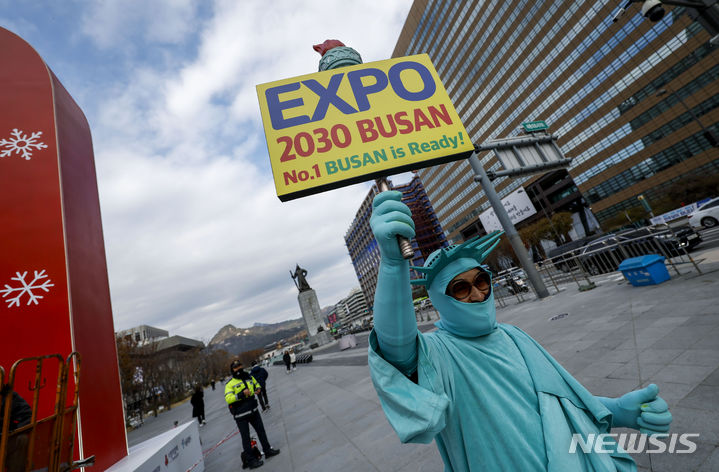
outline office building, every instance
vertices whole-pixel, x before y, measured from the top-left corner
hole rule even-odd
[[[158,340],[156,344],[156,348],[157,352],[169,351],[184,352],[194,350],[200,350],[205,348],[205,344],[201,341],[177,335]]]
[[[566,157],[573,158],[568,171],[591,210],[600,222],[638,204],[636,196],[643,194],[650,200],[659,198],[668,186],[681,178],[716,173],[719,168],[719,148],[715,147],[719,129],[719,48],[710,44],[710,34],[690,17],[686,8],[666,6],[666,16],[656,23],[642,17],[639,4],[631,5],[617,23],[612,21],[621,1],[483,1],[415,0],[394,50],[393,57],[427,53],[431,58],[474,144],[521,134],[521,123],[544,119]],[[418,173],[449,241],[458,242],[476,231],[478,215],[490,206],[466,160],[419,170]],[[493,182],[501,198],[522,186],[529,187],[539,176],[514,178],[500,177]],[[502,169],[491,151],[478,155],[486,171]]]
[[[345,327],[350,326],[354,323],[359,323],[365,318],[371,315],[366,302],[364,294],[360,288],[355,288],[350,291],[348,296],[340,301],[336,304],[333,311],[337,316],[341,327]]]
[[[345,237],[345,242],[368,306],[371,312],[373,306],[380,256],[379,249],[369,224],[374,196],[378,193],[377,187],[373,186],[363,201]],[[410,207],[415,224],[416,237],[411,241],[414,251],[411,265],[422,266],[427,256],[437,249],[448,245],[447,241],[420,179],[415,174],[409,183],[392,188],[403,193],[402,201]],[[413,270],[412,277],[420,277]],[[419,287],[412,290],[423,290]]]
[[[129,339],[130,341],[141,344],[145,344],[169,337],[169,331],[147,325],[141,325],[139,326],[117,332],[118,337]]]
[[[415,233],[414,244],[416,257],[413,260],[413,265],[421,266],[432,252],[442,247],[446,247],[448,244],[428,196],[420,179],[415,173],[412,180],[407,184],[394,187],[394,189],[403,193],[402,201],[410,208],[415,226]]]
[[[169,331],[147,325],[142,325],[125,330],[116,332],[117,337],[128,340],[141,346],[150,345],[153,347],[153,352],[172,351],[179,351],[183,352],[195,349],[204,349],[205,345],[202,341],[197,340],[177,335],[169,336]]]

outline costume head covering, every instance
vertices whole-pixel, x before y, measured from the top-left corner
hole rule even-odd
[[[485,236],[473,238],[460,245],[453,245],[433,252],[422,267],[411,267],[422,274],[424,278],[412,280],[413,285],[424,285],[427,289],[433,305],[438,309],[440,316],[437,326],[455,335],[469,338],[487,335],[497,327],[493,289],[490,294],[483,302],[464,303],[446,294],[446,288],[453,278],[464,272],[481,266],[483,261],[499,243],[499,238],[503,233],[498,230]]]

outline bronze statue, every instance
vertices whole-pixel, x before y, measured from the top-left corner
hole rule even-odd
[[[300,292],[306,291],[311,289],[306,279],[307,271],[303,269],[297,264],[294,273],[290,271],[291,276],[296,286]]]

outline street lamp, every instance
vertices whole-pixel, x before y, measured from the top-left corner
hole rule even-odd
[[[617,22],[629,7],[633,3],[642,3],[641,10],[641,14],[653,22],[661,21],[665,13],[663,5],[679,6],[686,7],[688,13],[691,18],[699,22],[711,36],[710,43],[715,46],[719,45],[719,0],[628,0],[624,6],[619,9],[613,18],[613,22]]]
[[[677,98],[680,103],[682,104],[685,109],[699,125],[703,131],[703,135],[707,140],[711,146],[715,147],[719,147],[719,140],[712,130],[707,129],[703,124],[699,118],[694,112],[684,101],[676,92],[670,91],[664,88],[661,88],[656,93],[656,97],[660,97],[668,94]]]

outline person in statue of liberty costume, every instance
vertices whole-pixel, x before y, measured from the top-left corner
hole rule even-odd
[[[397,236],[414,237],[414,225],[409,208],[401,202],[401,192],[387,191],[375,196],[370,224],[382,254],[374,303],[374,328],[370,336],[369,363],[372,380],[387,418],[402,442],[428,443],[435,440],[447,471],[632,471],[637,469],[631,457],[619,448],[611,453],[584,452],[579,446],[570,454],[572,434],[581,434],[585,442],[589,433],[609,433],[612,427],[630,427],[648,434],[667,433],[671,419],[666,402],[658,396],[655,384],[613,399],[593,396],[528,335],[516,327],[497,323],[490,274],[480,265],[499,242],[500,232],[435,251],[422,268],[415,268],[425,277],[411,282],[426,285],[431,301],[441,315],[435,332],[424,334],[418,331],[412,303],[408,262],[403,259],[397,244]]]

